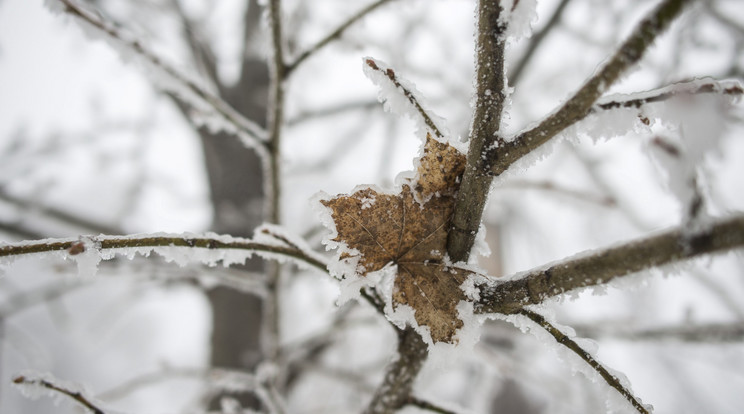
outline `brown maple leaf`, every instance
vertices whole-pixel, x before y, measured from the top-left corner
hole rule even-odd
[[[331,210],[337,233],[333,240],[344,244],[354,253],[344,252],[342,258],[358,256],[357,273],[364,276],[391,264],[397,266],[393,297],[393,305],[406,304],[415,310],[414,316],[418,325],[429,327],[433,342],[453,342],[453,336],[463,323],[458,317],[456,306],[465,296],[460,287],[468,275],[467,271],[444,264],[447,235],[454,206],[454,198],[465,163],[465,156],[449,145],[440,143],[427,136],[424,153],[419,161],[416,178],[408,184],[404,184],[399,194],[385,194],[370,188],[361,189],[350,195],[342,195],[320,202]]]

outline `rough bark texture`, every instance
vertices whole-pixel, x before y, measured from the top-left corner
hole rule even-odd
[[[428,346],[424,343],[419,334],[409,327],[399,332],[399,341],[397,353],[397,359],[388,366],[383,383],[377,390],[364,414],[386,414],[393,413],[409,403],[413,384],[428,355]]]
[[[608,283],[612,279],[650,268],[661,266],[697,256],[739,248],[744,244],[744,216],[740,215],[713,223],[708,229],[695,233],[690,233],[684,228],[679,228],[654,236],[625,244],[528,272],[521,278],[490,286],[484,286],[481,292],[481,299],[475,306],[475,313],[495,313],[508,314],[516,312],[526,305],[538,304],[552,297],[580,288]]]
[[[504,74],[504,54],[505,40],[503,36],[506,24],[499,19],[502,11],[498,0],[480,0],[478,8],[478,16],[476,58],[476,100],[471,129],[471,133],[466,166],[455,206],[455,210],[448,238],[448,253],[453,262],[467,261],[481,222],[481,218],[487,199],[493,176],[489,175],[485,154],[495,146],[501,145],[501,139],[498,135],[506,88],[506,80]]]

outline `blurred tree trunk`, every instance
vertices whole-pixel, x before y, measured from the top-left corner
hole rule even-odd
[[[204,155],[213,212],[211,230],[221,234],[229,234],[240,237],[251,237],[255,228],[265,221],[266,201],[264,183],[264,167],[258,154],[231,135],[223,133],[211,133],[207,128],[200,128],[199,133]],[[210,366],[234,369],[251,372],[262,359],[262,323],[264,312],[262,299],[256,295],[225,287],[215,287],[207,294],[212,310],[212,322]],[[250,56],[245,49],[240,78],[234,85],[223,85],[214,73],[213,79],[222,98],[244,116],[262,126],[266,125],[266,112],[268,97],[269,72],[266,61]],[[249,0],[245,16],[245,32],[246,45],[252,40],[260,19],[260,10],[255,0]],[[241,269],[247,272],[264,272],[264,262],[257,258],[248,261]],[[253,395],[230,395],[246,407],[257,407],[257,401]],[[209,53],[200,53],[201,60],[210,67],[214,67],[214,57]],[[218,408],[221,395],[216,395],[210,403],[210,408]]]

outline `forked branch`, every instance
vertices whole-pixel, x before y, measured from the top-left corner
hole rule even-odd
[[[658,36],[666,30],[692,0],[663,0],[638,26],[607,63],[593,76],[564,104],[536,126],[519,134],[511,141],[502,146],[491,148],[486,155],[490,172],[494,175],[499,175],[508,169],[512,164],[548,141],[565,129],[587,116],[595,102],[629,69],[637,63]]]

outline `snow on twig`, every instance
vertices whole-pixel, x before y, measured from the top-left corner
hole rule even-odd
[[[152,79],[157,87],[173,93],[193,107],[199,115],[194,117],[196,121],[205,123],[212,130],[222,130],[235,134],[249,147],[263,148],[266,144],[266,133],[261,127],[244,117],[223,100],[164,61],[135,37],[121,29],[119,25],[106,20],[99,14],[81,5],[75,0],[47,0],[47,4],[55,11],[62,12],[72,17],[75,22],[79,24],[85,33],[96,39],[102,38],[108,41],[124,60],[134,55],[144,67],[146,75]]]
[[[36,399],[47,394],[52,395],[58,393],[74,400],[79,404],[94,414],[104,414],[106,413],[93,398],[88,396],[86,391],[81,386],[72,384],[65,383],[55,378],[51,374],[45,373],[41,374],[35,373],[23,373],[13,378],[12,382],[27,398]]]
[[[394,70],[384,63],[372,58],[368,57],[364,59],[365,68],[364,72],[380,89],[379,99],[385,103],[386,110],[392,112],[399,112],[410,116],[415,122],[419,117],[423,122],[423,126],[436,136],[439,141],[445,141],[445,136],[441,129],[437,124],[444,122],[434,115],[430,115],[420,102],[414,87],[405,80],[398,77]],[[403,102],[395,95],[402,95],[405,99]]]
[[[598,100],[590,110],[592,112],[603,110],[609,110],[617,108],[639,108],[647,104],[665,101],[673,98],[704,94],[717,94],[726,96],[739,97],[744,95],[744,87],[740,81],[736,80],[719,80],[708,78],[676,83],[660,88],[644,92],[628,94],[617,94],[604,97]]]
[[[297,247],[265,243],[253,240],[208,233],[204,235],[156,233],[151,234],[124,236],[88,236],[83,239],[50,239],[8,244],[0,244],[0,258],[39,253],[56,252],[65,254],[65,257],[73,257],[86,254],[97,255],[98,259],[109,260],[119,253],[131,258],[137,254],[148,255],[154,251],[168,260],[181,265],[191,262],[200,262],[214,267],[219,262],[226,266],[236,263],[242,263],[254,253],[273,260],[280,258],[293,260],[297,263],[306,265],[326,271],[326,263],[319,257]]]
[[[526,309],[522,309],[517,313],[528,318],[545,330],[561,345],[565,347],[585,361],[590,367],[604,379],[606,383],[616,390],[641,414],[649,414],[648,408],[623,384],[621,379],[611,373],[586,350],[570,337],[548,321],[545,317],[535,312]]]

